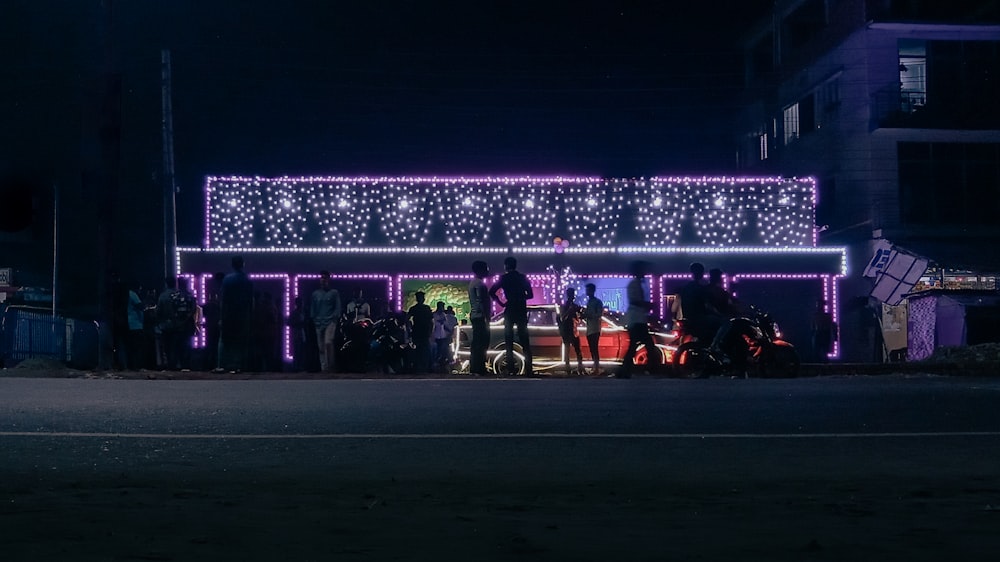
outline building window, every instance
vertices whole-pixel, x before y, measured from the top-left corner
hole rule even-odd
[[[794,104],[785,108],[783,112],[784,136],[784,144],[788,145],[799,137],[800,126],[799,111],[799,103]]]
[[[828,81],[819,87],[816,92],[816,129],[829,125],[832,121],[838,110],[840,105],[840,82],[838,77]]]
[[[899,59],[900,105],[901,112],[911,113],[923,107],[927,101],[927,65],[926,42],[922,40],[914,40],[904,39],[899,41],[898,53]]]
[[[767,160],[768,156],[768,135],[765,133],[759,135],[759,159],[762,161]]]

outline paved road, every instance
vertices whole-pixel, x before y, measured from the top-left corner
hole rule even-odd
[[[223,560],[432,559],[436,560],[583,559],[895,560],[994,559],[1000,548],[1000,379],[884,375],[786,380],[672,379],[157,381],[0,378],[0,441],[5,457],[0,473],[0,528],[5,560]]]

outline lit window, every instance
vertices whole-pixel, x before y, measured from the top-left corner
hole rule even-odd
[[[799,136],[800,127],[799,110],[799,104],[797,103],[784,109],[783,115],[784,127],[784,142],[786,145],[797,139]]]
[[[899,73],[901,110],[906,113],[912,113],[926,104],[927,86],[926,55],[926,43],[922,40],[899,40]]]

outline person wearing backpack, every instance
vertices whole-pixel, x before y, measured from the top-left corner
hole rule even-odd
[[[191,338],[194,334],[194,315],[195,301],[187,290],[186,279],[171,277],[165,278],[165,290],[159,295],[156,307],[157,359],[157,367],[161,370],[189,369]],[[181,284],[178,289],[179,280]]]

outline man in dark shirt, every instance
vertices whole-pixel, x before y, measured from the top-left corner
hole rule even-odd
[[[425,293],[418,290],[415,294],[416,303],[408,311],[407,317],[411,324],[411,339],[415,348],[414,368],[416,372],[427,373],[430,369],[430,344],[433,326],[433,313],[429,306],[425,304]]]
[[[702,339],[711,339],[718,327],[717,322],[710,316],[708,308],[708,294],[707,285],[704,279],[705,268],[703,264],[696,262],[689,265],[692,278],[680,291],[681,311],[686,330]]]
[[[244,270],[244,259],[240,256],[234,256],[232,260],[232,272],[225,276],[222,282],[220,294],[220,305],[221,311],[220,326],[219,367],[215,370],[236,373],[246,368],[248,360],[253,306],[253,284]]]
[[[533,369],[531,351],[527,326],[527,301],[533,298],[533,291],[527,277],[517,270],[517,260],[511,255],[504,260],[505,272],[498,281],[489,290],[490,297],[504,309],[504,329],[507,375],[515,375],[513,352],[514,328],[517,328],[518,340],[521,346],[525,364],[525,374],[531,374]],[[502,290],[506,301],[501,300],[497,293]]]

